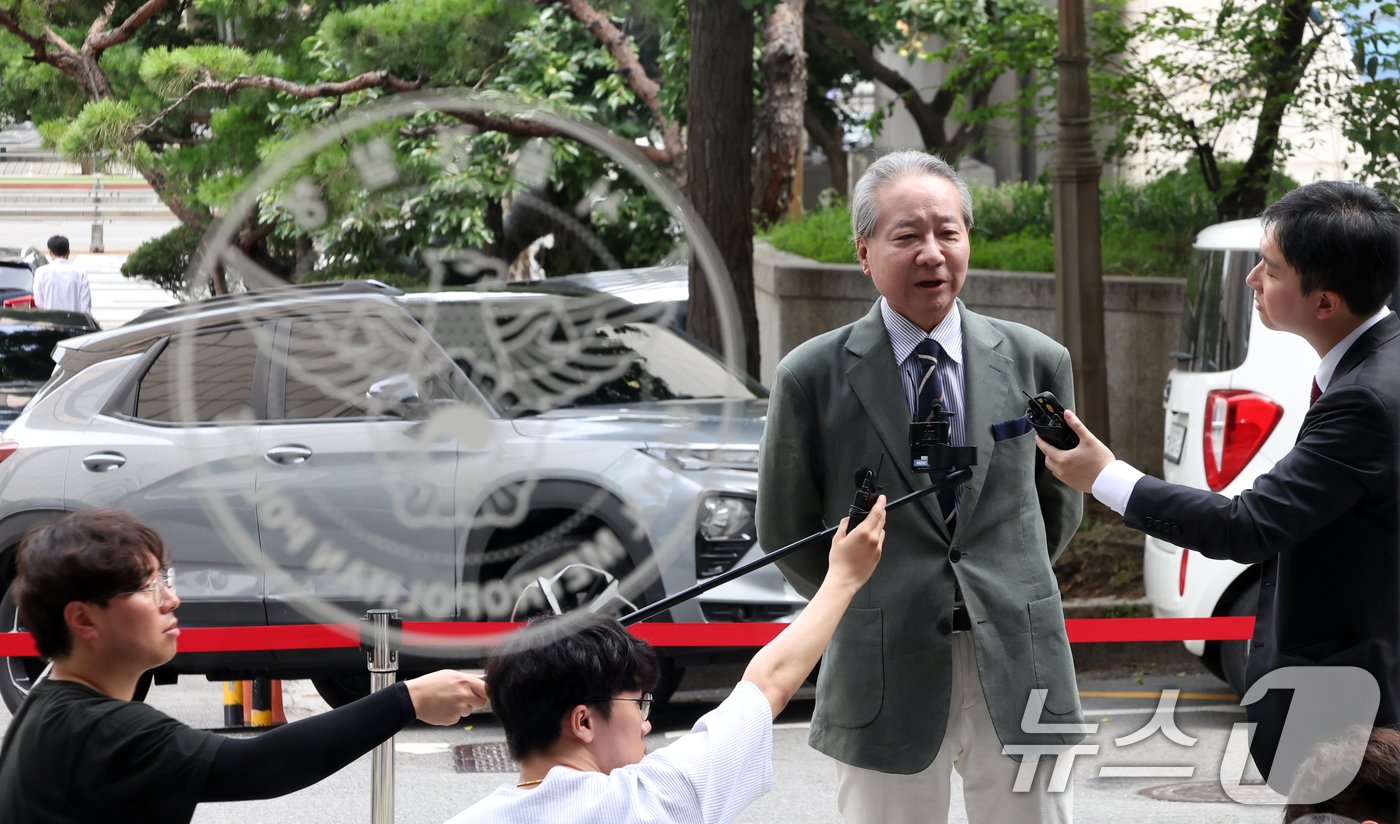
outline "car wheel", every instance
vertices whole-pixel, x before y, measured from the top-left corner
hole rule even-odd
[[[39,658],[11,657],[0,659],[0,697],[13,715],[45,667],[44,661]],[[0,631],[20,631],[24,629],[18,617],[17,606],[13,596],[13,584],[9,584],[0,600]]]
[[[1238,695],[1243,695],[1246,689],[1246,665],[1251,639],[1222,641],[1220,647],[1221,668],[1225,679]],[[1260,588],[1260,582],[1256,579],[1240,592],[1225,614],[1231,616],[1252,616],[1256,614]]]

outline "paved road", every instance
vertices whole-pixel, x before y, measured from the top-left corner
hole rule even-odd
[[[1282,817],[1277,806],[1245,806],[1229,802],[1219,787],[1221,757],[1231,728],[1244,717],[1225,685],[1204,672],[1170,672],[1137,677],[1129,673],[1085,674],[1080,677],[1088,721],[1099,723],[1099,730],[1084,743],[1098,746],[1098,754],[1081,756],[1074,761],[1075,820],[1080,824],[1193,824],[1212,821],[1272,824]],[[504,740],[492,716],[481,713],[452,728],[414,726],[396,738],[396,802],[398,822],[441,822],[511,777],[507,774],[458,772],[454,747]],[[812,702],[798,699],[780,719],[775,732],[775,784],[773,792],[750,807],[738,820],[747,824],[836,824],[834,768],[805,744]],[[201,805],[194,819],[197,824],[254,824],[260,822],[369,822],[370,764],[367,756],[319,784],[283,798],[259,802]],[[739,672],[713,668],[689,675],[673,706],[655,712],[651,747],[660,746],[686,729],[728,691],[694,681],[727,682]],[[192,679],[175,686],[153,688],[150,702],[185,722],[210,729],[222,723],[219,685]],[[1153,718],[1163,689],[1181,690],[1179,706],[1173,717],[1182,734],[1198,740],[1190,746],[1174,743],[1160,730],[1137,744],[1118,746],[1114,743],[1140,730]],[[293,719],[325,708],[306,682],[286,682],[286,713]],[[1167,767],[1192,767],[1192,776],[1113,777],[1111,768],[1157,771]],[[967,821],[959,801],[951,821]],[[0,708],[0,731],[10,717]],[[1258,794],[1259,789],[1246,786],[1243,791]],[[1163,800],[1169,796],[1199,800]]]

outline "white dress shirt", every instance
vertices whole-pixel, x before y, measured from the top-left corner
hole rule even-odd
[[[69,258],[59,258],[41,267],[35,272],[33,292],[36,308],[43,309],[72,311],[91,313],[91,297],[88,274]]]

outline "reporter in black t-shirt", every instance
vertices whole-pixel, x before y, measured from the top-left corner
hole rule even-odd
[[[174,657],[179,631],[174,612],[180,601],[166,579],[166,552],[159,535],[127,513],[116,510],[87,510],[31,532],[20,547],[14,591],[20,614],[42,656],[54,661],[50,677],[36,686],[13,718],[0,749],[0,809],[7,824],[135,819],[147,824],[190,821],[197,802],[271,798],[304,788],[345,766],[416,719],[439,725],[449,725],[487,703],[482,679],[447,669],[400,683],[337,710],[281,727],[254,739],[231,739],[191,728],[132,698],[140,675]]]

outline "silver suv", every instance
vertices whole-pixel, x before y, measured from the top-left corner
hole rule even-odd
[[[753,523],[757,449],[766,403],[764,390],[676,331],[651,309],[603,295],[562,294],[545,284],[485,291],[404,294],[374,281],[268,290],[154,310],[118,329],[63,341],[54,352],[55,374],[0,441],[0,620],[6,630],[19,626],[9,588],[17,545],[31,526],[81,507],[113,506],[127,509],[160,531],[173,556],[185,627],[281,625],[352,620],[369,607],[394,606],[406,621],[505,621],[527,585],[576,562],[603,568],[619,579],[623,596],[640,606],[759,555]],[[332,705],[343,703],[367,689],[362,654],[346,650],[181,654],[154,675],[158,683],[185,672],[221,679],[263,672],[282,678],[310,677]],[[671,610],[673,621],[784,621],[804,602],[778,573],[766,568]],[[7,659],[0,691],[13,708],[37,672],[37,660]],[[426,669],[445,660],[411,657],[404,669]],[[673,656],[667,666],[672,688],[684,661]]]

